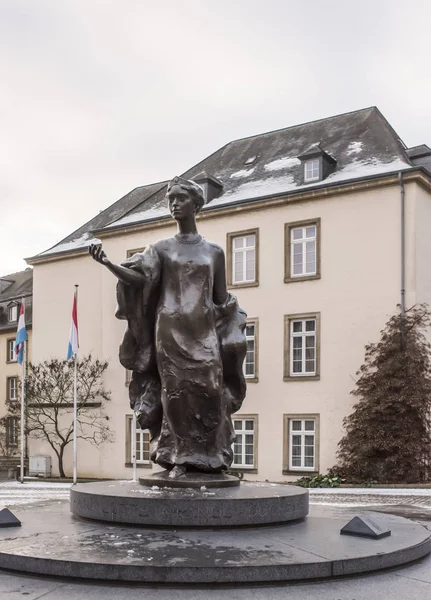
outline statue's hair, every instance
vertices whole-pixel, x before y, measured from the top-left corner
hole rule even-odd
[[[176,185],[188,191],[191,195],[194,202],[196,208],[196,212],[199,212],[205,203],[204,194],[204,190],[200,185],[195,182],[191,180],[187,180],[176,175],[168,184],[167,190],[167,194],[173,186]]]

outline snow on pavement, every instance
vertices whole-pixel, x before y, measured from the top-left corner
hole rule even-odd
[[[30,504],[43,501],[60,500],[65,500],[69,498],[71,483],[34,481],[21,483],[16,481],[8,481],[4,482],[0,482],[0,507]]]
[[[354,494],[362,495],[366,494],[377,495],[400,496],[406,495],[409,496],[431,496],[431,488],[309,488],[310,494],[341,495],[356,495]]]
[[[416,506],[431,510],[431,489],[385,488],[310,488],[310,505],[325,505],[350,507],[354,506],[358,507],[382,505],[395,505]],[[26,481],[22,484],[16,481],[0,482],[0,508],[4,506],[13,506],[31,504],[36,502],[57,501],[68,500],[72,483],[36,481]]]
[[[431,489],[407,488],[314,488],[309,490],[310,494],[310,505],[325,505],[349,507],[386,506],[402,506],[418,507],[431,510]]]

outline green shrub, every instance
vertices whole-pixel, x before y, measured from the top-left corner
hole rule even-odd
[[[294,484],[306,488],[332,488],[339,487],[344,480],[338,475],[334,474],[330,474],[324,475],[321,474],[313,476],[299,478]]]

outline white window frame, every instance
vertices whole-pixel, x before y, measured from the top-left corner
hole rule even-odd
[[[150,455],[151,457],[150,442],[150,435],[148,430],[143,430],[136,427],[136,464],[150,464],[151,462]],[[131,461],[133,464],[133,444],[131,444]],[[148,455],[148,459],[143,458],[145,453],[145,448],[147,448]]]
[[[7,417],[6,422],[6,433],[7,447],[18,447],[19,437],[19,432],[18,430],[19,426],[19,422],[18,417]]]
[[[255,321],[251,321],[246,323],[245,333],[246,335],[247,347],[246,356],[244,360],[244,375],[246,379],[256,379],[256,360],[257,326]],[[253,327],[253,335],[247,335],[247,327]],[[251,373],[247,373],[247,366],[252,364],[253,369]],[[250,354],[252,354],[252,362],[247,360]],[[249,351],[249,343],[251,347],[252,342],[253,344],[253,349]]]
[[[247,234],[232,236],[231,242],[232,246],[231,247],[232,283],[233,285],[247,283],[247,284],[256,282],[256,277],[257,267],[256,263],[257,257],[257,237],[255,232]],[[253,277],[247,279],[247,252],[253,251],[254,264]],[[236,280],[236,257],[242,255],[242,278]],[[247,246],[247,238],[252,238],[254,238],[254,242],[252,246]],[[243,242],[240,248],[235,248],[237,240],[242,240]]]
[[[18,377],[11,376],[13,377],[7,377],[7,400],[13,402],[17,401],[18,399]]]
[[[13,339],[8,339],[7,342],[7,362],[17,362],[17,356],[15,352],[15,340]]]
[[[318,181],[320,178],[320,159],[311,159],[304,162],[304,182],[309,183],[307,182]]]
[[[317,224],[310,224],[302,226],[290,228],[290,261],[291,259],[290,272],[292,278],[296,277],[313,276],[317,274]],[[314,270],[307,270],[307,244],[312,242],[314,242]],[[301,248],[301,254],[302,262],[301,267],[301,272],[295,274],[295,249],[299,247]],[[307,230],[312,228],[314,228],[314,235],[307,237]],[[295,238],[296,232],[300,232],[301,235]]]
[[[289,429],[288,438],[289,450],[288,448],[289,456],[289,470],[294,471],[296,470],[301,471],[310,471],[314,472],[316,469],[316,444],[317,422],[315,418],[312,417],[308,418],[289,418]],[[305,457],[306,437],[313,437],[313,466],[305,466]],[[293,436],[300,437],[300,465],[293,465]],[[304,429],[306,421],[315,423],[312,431]],[[301,430],[293,430],[293,422],[301,422]]]
[[[291,319],[289,325],[290,329],[289,333],[290,337],[290,363],[289,368],[291,377],[311,377],[316,376],[317,372],[317,321],[316,317],[305,318]],[[310,359],[306,359],[306,350],[311,348],[307,346],[307,340],[312,337],[314,338],[314,368],[311,372],[306,370],[306,360],[312,360]],[[293,371],[295,352],[294,339],[302,338],[301,351],[301,371]],[[314,321],[314,330],[307,331],[305,323]],[[294,332],[294,323],[302,323],[301,332]]]
[[[18,306],[16,303],[11,305],[8,308],[8,322],[16,322],[18,318]]]
[[[236,435],[236,439],[232,446],[234,456],[232,464],[232,468],[249,469],[256,469],[256,434],[257,436],[256,417],[237,416],[232,418],[234,430]],[[253,460],[252,464],[247,464],[245,459],[246,457],[246,444],[246,435],[251,435],[253,440],[252,442],[253,450]],[[239,445],[241,446],[240,454],[241,458],[241,462],[236,462],[235,457],[235,446]],[[246,429],[246,422],[250,422],[253,423],[253,429]],[[237,427],[237,422],[241,422],[241,427]]]

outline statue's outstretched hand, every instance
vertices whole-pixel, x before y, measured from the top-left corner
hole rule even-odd
[[[101,264],[106,265],[110,262],[107,257],[105,253],[102,249],[102,246],[100,245],[91,244],[89,247],[89,253],[90,255],[93,259]]]

